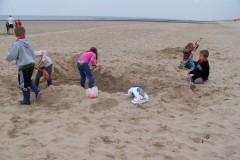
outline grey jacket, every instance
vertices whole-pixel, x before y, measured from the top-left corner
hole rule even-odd
[[[34,65],[36,62],[36,60],[34,51],[32,46],[30,42],[27,38],[23,38],[25,39],[19,39],[15,42],[14,43],[11,49],[7,55],[6,56],[6,60],[10,62],[11,61],[16,60],[16,64],[18,67],[19,68],[25,65],[33,63]]]

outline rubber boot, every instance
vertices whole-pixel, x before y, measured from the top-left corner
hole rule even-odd
[[[23,95],[23,100],[18,102],[20,103],[18,104],[23,105],[30,105],[30,90],[28,88],[24,88],[22,89]]]
[[[94,84],[95,83],[89,83],[89,86],[87,87],[92,88]]]
[[[50,79],[48,80],[47,81],[48,86],[52,85],[52,80]]]
[[[36,78],[35,81],[35,85],[38,89],[40,78]]]
[[[38,101],[40,99],[41,95],[41,90],[37,88],[33,82],[32,80],[30,83],[30,88],[35,92],[36,98]]]
[[[85,88],[85,84],[81,83],[80,85],[84,88]]]

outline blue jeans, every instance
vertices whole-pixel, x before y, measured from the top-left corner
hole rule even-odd
[[[185,65],[184,67],[189,69],[193,69],[197,66],[197,62],[192,60],[188,60]]]
[[[88,63],[77,63],[77,66],[81,77],[80,82],[81,86],[84,88],[85,88],[85,84],[86,78],[87,77],[89,81],[89,83],[88,87],[91,88],[93,87],[94,82],[94,78],[92,74],[89,66]]]

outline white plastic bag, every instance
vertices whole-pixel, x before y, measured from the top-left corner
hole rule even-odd
[[[144,92],[143,92],[142,88],[138,87],[133,87],[128,90],[128,94],[126,94],[130,96],[134,98],[130,101],[134,104],[141,104],[146,102],[150,100],[149,99],[148,95]],[[142,95],[139,94],[139,91],[141,91]]]
[[[98,90],[97,86],[93,86],[95,87],[89,88],[87,89],[85,93],[87,97],[92,98],[96,98],[98,95]]]

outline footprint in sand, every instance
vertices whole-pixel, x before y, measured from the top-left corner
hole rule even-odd
[[[109,153],[105,154],[106,157],[111,159],[115,159],[115,156],[113,154]]]
[[[157,148],[159,148],[159,149],[164,147],[165,146],[163,142],[153,142],[153,144],[152,145]]]
[[[62,142],[61,141],[65,138],[55,138],[51,140],[51,142],[56,143]]]
[[[19,128],[15,127],[14,128],[8,131],[8,134],[9,138],[13,138],[17,137],[18,129]]]
[[[107,136],[101,136],[102,141],[106,144],[112,144],[114,141],[109,138],[111,137]]]
[[[101,99],[96,103],[92,104],[90,108],[91,108],[91,110],[98,112],[109,110],[114,107],[118,105],[119,103],[118,101],[114,99],[110,99],[102,100]]]
[[[210,140],[211,135],[210,137],[210,134],[206,133],[208,134],[204,134],[202,137],[204,138],[196,137],[190,137],[190,139],[191,139],[196,143],[203,143],[207,141],[209,138]]]

